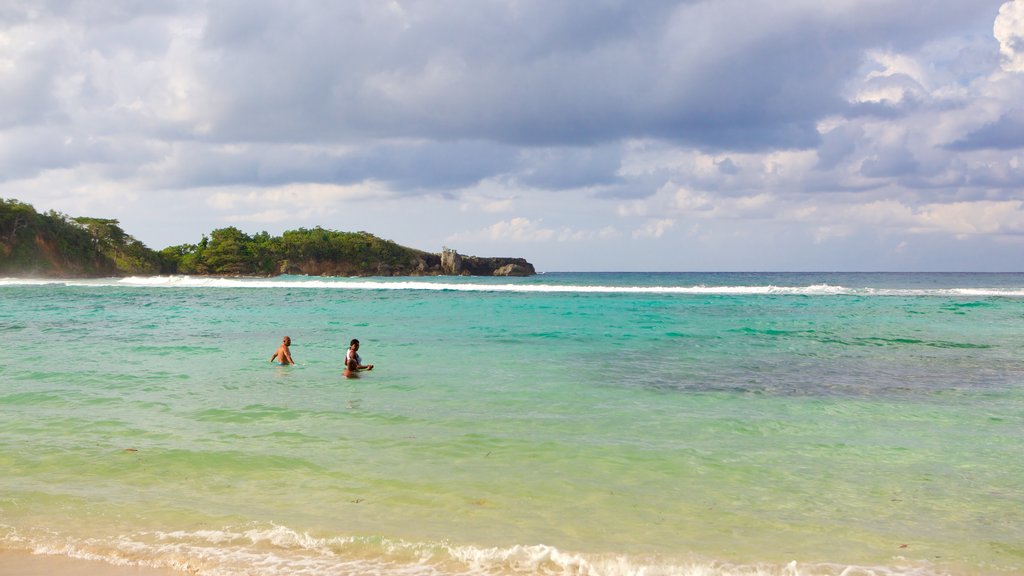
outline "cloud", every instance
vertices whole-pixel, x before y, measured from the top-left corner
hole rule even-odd
[[[1024,148],[1024,117],[1019,117],[1015,114],[1009,113],[1002,115],[997,121],[990,123],[970,132],[960,139],[946,146],[949,150],[964,151],[990,149],[1010,150]]]
[[[1003,69],[1009,72],[1024,72],[1024,0],[1013,0],[1002,5],[993,26],[993,34],[999,43]]]
[[[743,170],[730,158],[727,157],[719,161],[716,161],[715,164],[721,174],[733,176],[738,174]]]
[[[593,240],[610,240],[620,237],[620,233],[612,226],[608,226],[594,230],[587,230],[575,229],[568,227],[557,228],[544,227],[541,220],[532,220],[522,217],[516,217],[509,220],[500,221],[478,231],[455,234],[449,237],[446,241],[450,243],[471,241],[483,239],[493,242],[509,241],[515,243],[539,243],[551,241],[564,242],[577,242]]]
[[[314,216],[322,218],[334,213],[350,203],[387,199],[392,193],[372,182],[349,186],[310,184],[300,184],[258,189],[219,189],[209,191],[206,202],[209,207],[224,213],[224,221],[235,223],[249,222],[265,223],[308,218]]]
[[[459,207],[464,212],[474,210],[478,210],[487,213],[493,213],[506,212],[512,209],[515,202],[515,198],[494,198],[478,195],[471,192],[462,194],[463,203]]]
[[[990,201],[928,205],[924,206],[916,216],[919,223],[918,230],[925,231],[951,232],[960,237],[983,234],[988,235],[1024,235],[1024,201]]]
[[[645,238],[661,238],[665,233],[673,228],[676,222],[672,219],[665,218],[661,219],[653,220],[648,221],[645,225],[638,229],[633,231],[632,235],[634,239]]]
[[[653,137],[711,146],[750,150],[772,146],[812,146],[816,141],[815,118],[843,106],[839,91],[881,29],[907,45],[959,23],[954,18],[978,11],[942,2],[942,10],[914,12],[913,25],[902,24],[911,3],[875,7],[846,1],[823,6],[802,2],[784,6],[763,2],[646,3],[642,10],[618,1],[574,9],[574,3],[525,2],[435,3],[404,5],[400,11],[380,2],[316,3],[307,10],[285,9],[275,2],[215,3],[206,14],[197,72],[207,90],[212,137],[253,140],[284,138],[330,140],[364,137],[490,140],[519,145],[582,145],[636,137]],[[616,72],[615,82],[607,82],[609,69]]]
[[[140,237],[159,231],[161,239],[227,223],[288,227],[348,222],[417,245],[438,246],[445,237],[496,248],[536,246],[539,255],[566,258],[576,250],[629,262],[629,242],[642,241],[652,250],[644,263],[680,257],[669,241],[680,230],[699,230],[708,257],[734,258],[727,237],[760,236],[767,254],[779,233],[824,247],[903,234],[942,236],[978,250],[972,262],[1003,257],[992,245],[1018,235],[1024,135],[1024,0],[791,1],[735,0],[624,2],[505,0],[414,2],[304,0],[288,5],[273,1],[103,3],[56,0],[6,3],[0,9],[0,194],[62,211],[114,216]],[[905,253],[933,249],[929,242],[914,241]],[[622,240],[619,251],[607,250],[610,238]]]
[[[500,221],[488,227],[483,233],[487,237],[492,240],[511,240],[517,242],[542,242],[554,239],[558,233],[553,229],[542,227],[540,221],[532,221],[526,218],[517,217],[506,221]]]
[[[877,153],[865,158],[861,166],[861,173],[868,178],[893,178],[916,172],[919,165],[912,152],[903,146],[880,148]]]
[[[618,174],[622,159],[622,152],[620,144],[585,147],[561,147],[557,148],[547,147],[526,149],[521,152],[518,165],[514,173],[515,179],[524,186],[556,190],[593,187],[602,187],[621,184],[622,179]]]
[[[961,239],[978,235],[1024,236],[1024,202],[1018,200],[1010,201],[993,201],[925,204],[917,207],[898,201],[881,200],[868,203],[834,206],[826,216],[805,210],[791,210],[792,221],[806,221],[820,223],[819,231],[832,231],[829,236],[844,236],[863,229],[883,229],[892,234],[949,234]]]

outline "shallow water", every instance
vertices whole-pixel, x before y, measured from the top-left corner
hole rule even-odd
[[[1024,573],[1024,274],[546,274],[524,279],[317,279],[289,277],[266,280],[171,278],[60,282],[0,280],[0,332],[8,343],[0,369],[0,547],[195,570],[202,574],[637,574]],[[354,336],[374,370],[350,381],[340,377],[345,348]],[[272,366],[267,360],[286,333],[298,366]]]

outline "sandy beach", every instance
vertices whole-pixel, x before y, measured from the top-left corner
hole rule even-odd
[[[50,555],[38,555],[27,552],[7,551],[0,551],[0,575],[5,576],[170,576],[180,576],[183,572],[145,567],[120,566],[101,561],[74,559],[62,556]]]

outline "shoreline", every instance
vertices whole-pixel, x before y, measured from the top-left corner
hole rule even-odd
[[[46,554],[36,554],[30,551],[14,550],[0,550],[0,574],[8,574],[22,576],[49,576],[53,575],[68,576],[181,576],[188,573],[167,568],[159,568],[143,566],[130,566],[113,564],[104,560],[80,559],[62,555]]]

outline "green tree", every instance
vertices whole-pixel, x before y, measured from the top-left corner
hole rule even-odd
[[[233,227],[214,230],[211,234],[208,245],[204,252],[203,258],[209,273],[219,275],[249,275],[257,273],[252,247],[253,239],[237,228]]]

